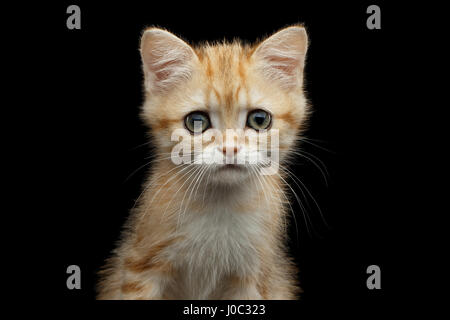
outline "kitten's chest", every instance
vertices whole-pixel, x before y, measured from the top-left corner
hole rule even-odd
[[[191,215],[179,225],[179,232],[182,240],[170,248],[170,258],[177,271],[177,294],[194,299],[218,298],[225,289],[230,276],[237,275],[244,277],[255,272],[259,267],[258,251],[257,247],[262,244],[263,236],[258,219],[259,212],[248,213],[234,212],[222,207],[216,207],[214,211],[198,214],[198,212],[186,212]]]
[[[257,266],[257,247],[263,242],[264,236],[261,218],[262,212],[244,212],[234,211],[224,206],[218,206],[205,212],[187,212],[178,229],[182,240],[172,248],[173,252],[172,258],[177,266],[191,273],[201,272],[205,275],[215,276],[232,273],[246,273]]]

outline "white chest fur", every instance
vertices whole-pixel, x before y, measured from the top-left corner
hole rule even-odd
[[[232,211],[225,205],[217,205],[204,212],[186,212],[177,231],[183,239],[170,247],[167,253],[180,275],[178,288],[184,288],[184,294],[193,298],[205,298],[217,289],[221,281],[229,275],[238,275],[244,277],[256,271],[259,267],[257,248],[264,236],[262,225],[262,213],[254,212],[238,212]]]

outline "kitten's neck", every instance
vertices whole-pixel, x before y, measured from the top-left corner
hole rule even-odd
[[[170,172],[174,168],[159,166],[150,179],[150,186],[143,202],[146,208],[159,208],[164,211],[164,216],[171,213],[175,215],[186,212],[207,212],[219,207],[227,211],[257,211],[269,209],[276,211],[280,211],[283,202],[286,200],[283,192],[283,186],[278,175],[251,175],[241,182],[232,184],[208,181],[208,179],[198,179],[198,181],[189,181],[182,176],[179,178],[174,174],[164,174],[164,172]]]

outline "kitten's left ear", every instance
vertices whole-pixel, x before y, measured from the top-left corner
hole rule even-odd
[[[308,38],[305,28],[301,26],[292,26],[282,30],[269,37],[258,46],[253,54],[258,67],[262,70],[264,76],[271,81],[277,81],[283,87],[289,89],[300,86],[301,88],[303,77],[303,72],[308,43]]]

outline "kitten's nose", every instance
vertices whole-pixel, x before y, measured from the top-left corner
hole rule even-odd
[[[221,149],[222,149],[223,154],[226,156],[227,154],[227,149],[229,153],[233,155],[237,154],[240,149],[238,146],[234,145],[231,146],[223,145]]]

